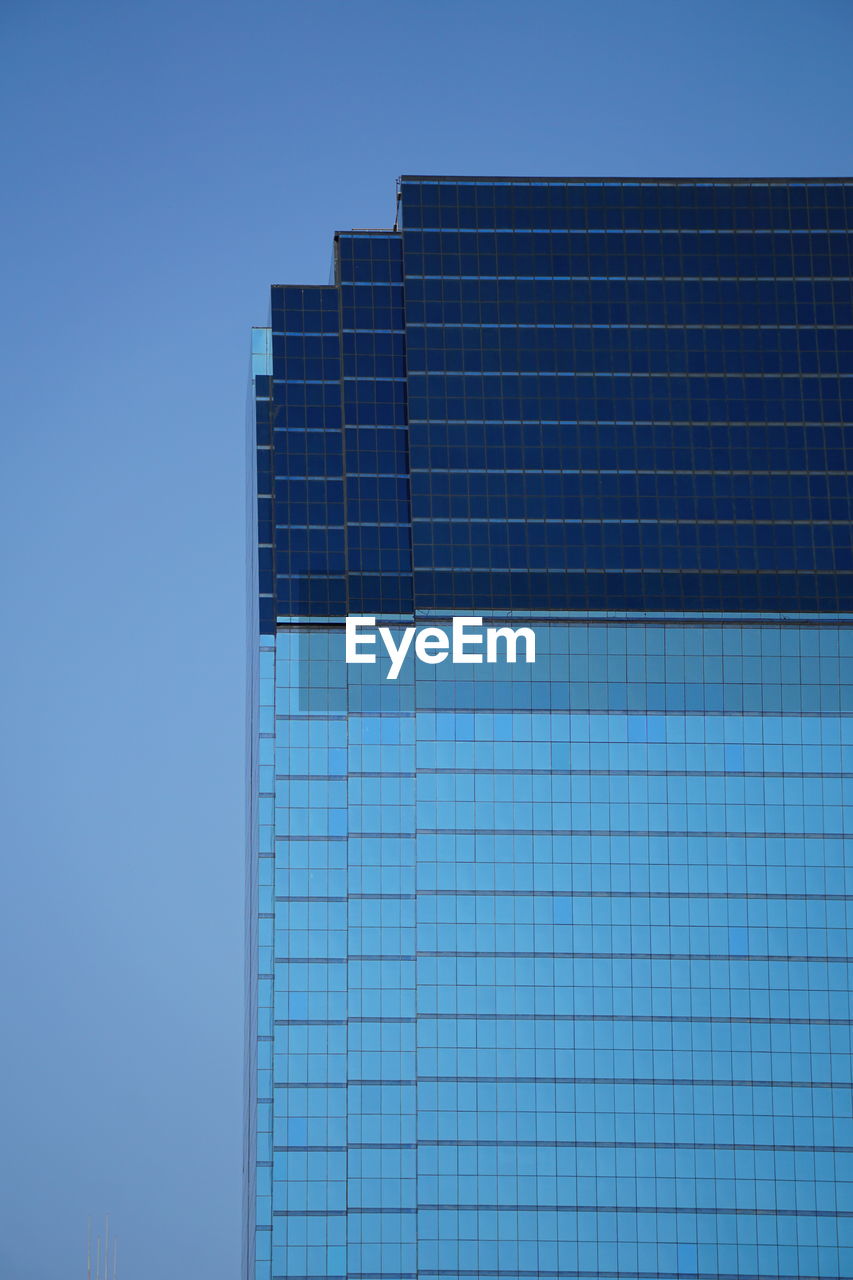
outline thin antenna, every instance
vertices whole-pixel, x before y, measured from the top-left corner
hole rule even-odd
[[[87,1280],[92,1280],[92,1255],[91,1242],[92,1228],[91,1217],[87,1221]]]
[[[101,1280],[101,1268],[100,1264],[101,1260],[101,1238],[97,1236],[96,1273],[96,1280]]]
[[[113,1276],[112,1280],[117,1280],[117,1241],[114,1237],[113,1248]]]
[[[109,1214],[105,1215],[105,1235],[104,1258],[104,1280],[109,1280]]]

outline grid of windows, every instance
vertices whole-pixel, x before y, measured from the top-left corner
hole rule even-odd
[[[851,1006],[853,763],[853,554],[849,458],[853,368],[849,181],[595,181],[403,178],[396,229],[337,234],[333,285],[273,288],[270,323],[253,342],[260,647],[253,649],[246,1280],[617,1280],[840,1280],[853,1274],[853,1050]],[[536,663],[468,666],[406,662],[398,679],[343,660],[342,614],[376,614],[393,626],[466,612],[504,621],[511,611],[536,627]]]
[[[853,402],[853,321],[849,230],[850,188],[840,183],[606,183],[402,180],[415,597],[430,606],[734,611],[850,609],[853,599],[847,447]]]
[[[297,616],[340,613],[345,610],[344,504],[338,289],[331,287],[274,287],[271,300],[271,377],[255,377],[258,420],[259,525],[274,532],[272,549],[260,555],[262,633],[274,630],[276,613]],[[271,583],[272,599],[264,596],[264,583]],[[269,491],[264,491],[262,477],[269,480]]]
[[[347,613],[411,613],[412,609],[411,546],[401,243],[398,234],[376,232],[336,236],[336,260],[341,299],[347,531]]]
[[[339,629],[284,628],[262,653],[261,809],[256,1280],[427,1275],[681,1277],[849,1276],[853,1270],[853,1110],[851,1088],[850,922],[853,899],[849,852],[853,815],[853,630],[836,626],[539,623],[537,663],[467,669],[414,663],[391,683],[380,667],[346,666]]]
[[[271,469],[273,480],[258,517],[276,528],[275,550],[261,551],[262,624],[270,630],[276,616],[337,616],[346,612],[410,613],[414,608],[758,612],[845,612],[853,608],[849,424],[853,418],[853,306],[850,231],[853,186],[846,182],[429,180],[406,178],[400,185],[401,230],[337,234],[334,286],[273,289],[273,380],[258,379],[259,478]]]
[[[849,224],[853,189],[847,182],[553,182],[405,178],[401,185],[401,232],[340,233],[336,238],[336,284],[323,289],[276,288],[273,292],[274,384],[260,383],[257,416],[261,463],[270,468],[269,415],[274,417],[271,498],[264,498],[259,520],[276,525],[275,552],[261,552],[263,619],[292,616],[439,608],[846,612],[853,607],[853,546],[850,540],[849,425],[853,415],[853,303]]]

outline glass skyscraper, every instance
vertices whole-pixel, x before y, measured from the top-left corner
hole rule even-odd
[[[851,507],[853,328],[850,241],[853,183],[846,180],[579,180],[402,178],[393,230],[336,234],[332,285],[273,287],[270,326],[255,330],[251,439],[253,582],[247,1069],[246,1280],[598,1280],[853,1277],[853,1093],[851,1077],[850,928],[853,918],[853,566]],[[536,661],[456,662],[440,645],[454,618],[534,632]],[[344,619],[371,618],[394,646],[427,627],[433,648],[410,649],[393,679],[385,641],[363,624],[368,662],[346,661]]]

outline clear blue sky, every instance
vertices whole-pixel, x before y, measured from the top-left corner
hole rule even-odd
[[[299,0],[6,1],[0,19],[4,48],[3,336],[0,344],[3,466],[3,841],[0,928],[2,979],[0,1274],[4,1280],[61,1280],[83,1274],[86,1216],[110,1211],[120,1240],[122,1280],[237,1280],[240,1226],[243,934],[244,412],[250,325],[265,322],[270,282],[326,282],[334,229],[391,224],[397,174],[834,175],[853,173],[850,62],[853,8],[848,0]]]

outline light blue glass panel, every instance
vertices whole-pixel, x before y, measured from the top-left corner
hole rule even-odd
[[[257,1052],[272,1093],[258,1095],[258,1223],[272,1222],[271,1243],[257,1273],[266,1277],[455,1275],[792,1276],[851,1275],[853,1192],[850,971],[851,873],[851,632],[843,627],[559,623],[537,625],[539,652],[535,666],[430,667],[414,663],[391,683],[378,667],[345,667],[340,632],[279,633],[274,674],[273,804],[263,811],[274,828],[274,857],[266,858],[273,908],[257,920],[270,963],[259,986],[259,1026],[270,1020]]]

